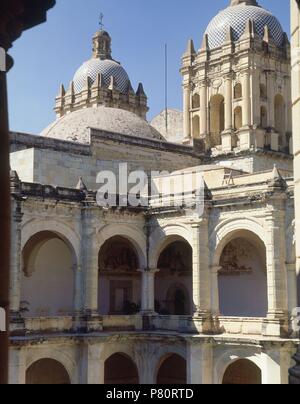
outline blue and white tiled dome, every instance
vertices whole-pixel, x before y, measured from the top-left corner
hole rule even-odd
[[[115,84],[117,89],[122,93],[127,93],[130,83],[128,75],[123,67],[118,63],[112,60],[102,60],[93,58],[86,62],[79,68],[74,77],[74,88],[76,93],[80,93],[85,86],[88,78],[90,79],[90,83],[93,84],[97,78],[98,74],[102,74],[102,78],[104,86],[108,88],[110,84],[111,78],[113,76],[115,80]]]
[[[214,49],[220,47],[224,44],[229,27],[232,27],[235,42],[239,40],[245,31],[246,23],[251,19],[254,23],[256,32],[262,39],[264,35],[264,27],[268,26],[273,39],[278,47],[282,45],[284,37],[284,32],[280,23],[275,16],[273,16],[270,12],[263,8],[256,6],[241,4],[235,6],[231,6],[220,12],[209,24],[205,33],[208,35],[208,40],[210,49]]]

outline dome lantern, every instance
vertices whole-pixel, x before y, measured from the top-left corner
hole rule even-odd
[[[111,39],[110,35],[106,31],[100,30],[94,35],[93,40],[93,57],[97,59],[104,60],[112,60]]]
[[[132,112],[145,119],[148,111],[146,94],[140,91],[134,92],[129,77],[126,71],[120,63],[113,59],[112,54],[111,41],[111,37],[108,32],[103,29],[102,19],[100,24],[101,28],[93,37],[93,53],[91,58],[82,64],[76,72],[72,81],[72,91],[69,90],[65,95],[61,90],[56,98],[55,109],[58,119],[68,113],[76,111],[80,109],[101,106],[122,109]]]

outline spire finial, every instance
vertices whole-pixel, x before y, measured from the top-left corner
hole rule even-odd
[[[99,22],[100,30],[103,31],[104,29],[104,25],[103,21],[104,17],[104,15],[101,11],[99,18]]]
[[[100,29],[95,35],[93,39],[93,54],[94,58],[99,58],[102,60],[112,60],[111,51],[111,38],[108,32],[104,31],[104,27],[103,20],[104,16],[101,12],[99,21]]]

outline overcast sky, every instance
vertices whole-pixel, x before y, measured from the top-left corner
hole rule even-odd
[[[122,63],[129,75],[134,88],[142,81],[149,99],[150,112],[148,117],[151,118],[164,108],[164,45],[168,42],[169,56],[169,106],[182,109],[181,77],[179,73],[181,58],[189,38],[193,38],[197,48],[199,48],[206,26],[214,15],[228,4],[230,0],[187,0],[183,1],[168,0],[57,0],[57,6],[48,13],[48,22],[23,34],[22,38],[17,41],[10,53],[15,61],[15,66],[9,75],[10,130],[38,134],[56,118],[53,111],[54,99],[58,92],[61,82],[67,86],[82,63],[91,57],[91,38],[98,29],[99,14],[103,11],[105,28],[109,31],[113,40],[113,57]],[[289,32],[289,0],[261,0],[260,4],[274,13],[280,20],[285,30]]]

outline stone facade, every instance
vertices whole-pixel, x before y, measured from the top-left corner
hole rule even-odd
[[[129,135],[132,119],[124,123],[126,129],[117,132],[90,127],[71,143],[58,128],[55,137],[11,133],[12,256],[11,263],[11,339],[10,384],[31,384],[45,382],[63,384],[187,384],[288,384],[288,372],[299,343],[297,328],[291,315],[298,302],[295,242],[294,186],[291,157],[286,147],[290,136],[289,109],[289,46],[284,37],[281,48],[273,41],[266,27],[263,41],[250,21],[241,39],[230,36],[222,50],[203,48],[197,55],[191,42],[183,61],[186,145],[169,143],[158,135],[153,137],[150,125],[144,120],[146,134],[135,125]],[[164,176],[154,180],[155,190],[145,206],[100,207],[96,198],[98,171],[110,171],[118,175],[119,165],[128,162],[128,170],[165,171]],[[261,69],[272,69],[268,82],[275,83],[286,108],[286,118],[283,133],[277,133],[272,114],[274,98],[268,91],[265,98],[259,93],[266,78]],[[227,125],[212,138],[207,122],[208,99],[224,96]],[[111,61],[110,36],[102,31],[94,38],[94,58]],[[268,128],[258,126],[258,98],[269,113]],[[234,131],[233,107],[242,108],[243,126]],[[231,1],[230,7],[252,7],[257,14],[257,1]],[[197,180],[200,172],[203,179],[202,210],[199,214]],[[85,104],[83,109],[69,111],[70,122],[79,110],[89,122],[91,105]],[[200,113],[199,132],[191,125]],[[171,187],[167,193],[162,180],[171,180]],[[180,190],[185,175],[193,179]],[[109,110],[111,105],[102,105],[101,114]],[[213,38],[205,37],[207,47]],[[233,100],[234,91],[242,95]],[[199,103],[191,109],[191,101]],[[217,136],[221,142],[212,143]],[[120,104],[115,109],[127,108]]]
[[[293,114],[293,130],[295,135],[294,138],[294,166],[295,188],[295,202],[297,207],[299,203],[300,191],[299,165],[300,161],[299,153],[300,147],[300,139],[299,135],[300,129],[300,89],[299,85],[300,81],[300,7],[299,1],[293,0],[291,2],[291,22],[292,44],[292,92]],[[296,216],[295,221],[296,259],[296,270],[298,281],[298,307],[299,305],[299,292],[300,284],[299,280],[300,274],[300,244],[299,240],[300,234],[300,225],[298,208],[294,211]],[[294,384],[300,384],[300,371],[299,367],[300,361],[299,350],[295,358],[297,366],[291,370],[291,376],[290,381]]]

